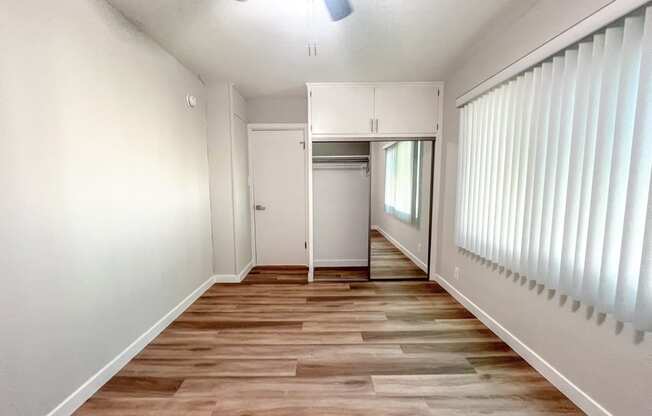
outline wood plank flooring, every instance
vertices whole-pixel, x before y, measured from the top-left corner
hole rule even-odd
[[[369,281],[369,272],[367,267],[316,267],[314,271],[314,280],[317,282],[338,282],[365,281]]]
[[[427,273],[422,270],[379,232],[376,230],[371,230],[371,269],[370,273],[373,280],[400,279],[428,279]]]
[[[370,230],[371,244],[370,260],[371,266],[369,271],[366,267],[319,267],[315,268],[314,277],[316,282],[362,282],[372,280],[401,280],[428,279],[427,273],[422,270],[409,258],[405,255],[379,232],[375,230]]]
[[[381,416],[578,415],[583,413],[435,283],[421,282],[307,283],[305,269],[257,268],[240,284],[216,284],[209,290],[78,410],[77,415],[119,416],[142,415],[241,416]]]

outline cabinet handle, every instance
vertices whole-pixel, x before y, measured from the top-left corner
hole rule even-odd
[[[375,119],[375,132],[378,133],[378,119]]]
[[[374,128],[374,120],[372,117],[370,120],[370,130],[373,134]]]

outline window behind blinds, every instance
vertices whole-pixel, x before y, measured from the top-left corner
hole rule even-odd
[[[637,329],[652,330],[652,212],[650,194],[652,161],[652,6],[620,21],[471,101],[461,108],[456,229],[456,245],[606,313],[614,313],[619,320],[633,323]]]
[[[419,218],[419,188],[421,165],[421,143],[417,141],[403,141],[394,143],[385,148],[385,190],[384,207],[386,212],[405,222],[412,224],[418,224]]]

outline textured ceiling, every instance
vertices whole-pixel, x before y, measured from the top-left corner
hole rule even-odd
[[[323,81],[418,81],[441,80],[470,47],[478,41],[483,32],[498,23],[502,16],[531,5],[536,0],[352,0],[355,13],[340,22],[331,22],[322,0],[314,0],[311,19],[311,0],[249,0],[245,2],[230,0],[109,0],[109,2],[204,80],[228,80],[234,82],[246,97],[304,95],[304,83]],[[318,56],[309,57],[307,45],[312,38],[317,42]]]

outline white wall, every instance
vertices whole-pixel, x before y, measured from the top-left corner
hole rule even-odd
[[[315,267],[324,267],[368,266],[369,231],[369,206],[370,178],[366,170],[360,167],[339,169],[314,163],[313,168],[314,222]]]
[[[246,123],[239,115],[235,114],[233,116],[233,189],[235,224],[236,269],[238,274],[244,270],[253,260],[251,218],[250,188],[248,179],[249,175],[249,166],[248,139]]]
[[[224,82],[210,84],[207,88],[207,134],[210,175],[210,192],[212,219],[213,265],[214,274],[235,274],[234,216],[233,205],[230,121],[232,117],[229,94],[230,85]]]
[[[370,142],[313,142],[313,157],[318,156],[370,156]]]
[[[208,101],[207,110],[208,129],[207,134],[210,177],[214,271],[217,275],[228,276],[239,275],[252,260],[250,195],[248,180],[248,140],[246,126],[246,117],[247,109],[245,100],[229,82],[216,82],[210,84],[207,90]]]
[[[421,175],[421,189],[420,210],[422,214],[420,223],[415,226],[399,220],[392,215],[385,212],[384,207],[385,171],[385,152],[384,147],[389,142],[373,142],[371,146],[372,170],[372,185],[371,212],[372,226],[379,228],[402,246],[406,250],[409,257],[421,268],[427,270],[428,255],[429,249],[430,205],[432,149],[432,142],[423,142],[423,153]]]
[[[102,0],[67,0],[54,5],[47,0],[2,1],[0,17],[0,223],[0,409],[2,415],[45,415],[211,276],[211,260],[204,88],[197,78],[150,40],[142,35]],[[192,111],[184,105],[187,92],[199,97],[199,106]]]
[[[247,100],[247,118],[250,123],[307,123],[307,99],[304,97],[260,97],[258,98],[251,98]]]
[[[444,117],[443,174],[439,250],[437,270],[446,281],[486,312],[507,330],[613,415],[641,416],[652,414],[652,403],[649,399],[652,373],[652,337],[636,335],[628,324],[621,328],[610,316],[603,321],[594,315],[589,316],[584,306],[574,311],[571,301],[563,303],[557,295],[550,297],[547,291],[539,292],[510,278],[475,259],[462,254],[454,245],[457,144],[459,113],[454,104],[455,98],[544,42],[551,37],[609,2],[605,0],[548,0],[539,2],[526,13],[498,24],[493,32],[485,36],[484,40],[469,51],[465,63],[447,78]],[[453,279],[455,265],[461,267],[460,280]],[[597,406],[584,407],[595,414]]]

